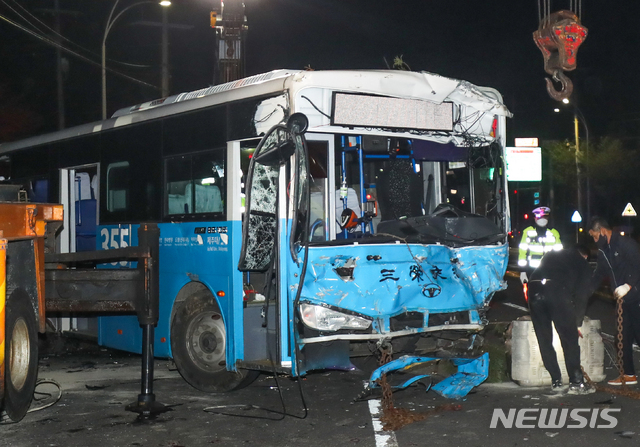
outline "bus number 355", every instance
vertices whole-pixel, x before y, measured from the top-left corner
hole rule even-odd
[[[113,249],[124,248],[130,245],[130,229],[121,227],[113,227],[111,228],[102,228],[100,232],[101,238],[101,249],[106,250]],[[127,261],[112,262],[111,265],[131,266],[131,263]]]

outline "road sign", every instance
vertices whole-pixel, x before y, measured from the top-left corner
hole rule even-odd
[[[542,181],[542,160],[540,147],[505,147],[507,166],[507,177],[509,181]]]
[[[515,138],[515,146],[518,147],[537,147],[539,146],[538,142],[538,138]]]
[[[571,218],[571,220],[573,223],[577,223],[582,222],[582,218],[579,212],[576,210],[573,214]]]
[[[629,217],[636,217],[637,215],[636,211],[635,210],[631,203],[628,203],[625,208],[622,214],[622,216]]]

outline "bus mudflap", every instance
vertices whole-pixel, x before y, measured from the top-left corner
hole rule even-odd
[[[427,391],[432,390],[444,397],[455,399],[462,399],[475,387],[481,384],[488,378],[489,368],[489,354],[486,353],[476,359],[462,358],[451,358],[447,359],[457,367],[457,372],[434,385],[427,386]],[[444,359],[436,357],[412,356],[406,355],[382,365],[371,374],[368,385],[369,389],[378,388],[382,376],[396,371],[411,374],[408,370],[430,362],[438,361]],[[430,374],[415,374],[401,383],[390,387],[397,389],[403,389],[422,379],[430,377]]]

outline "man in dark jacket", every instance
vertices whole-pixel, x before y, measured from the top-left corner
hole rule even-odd
[[[597,267],[593,277],[593,285],[598,286],[606,275],[609,276],[610,282],[615,298],[622,300],[623,318],[623,362],[624,372],[622,376],[608,382],[609,385],[617,386],[638,384],[633,363],[633,354],[632,347],[634,340],[640,344],[640,251],[636,242],[632,239],[613,232],[609,224],[605,219],[597,217],[591,221],[589,233],[597,244],[599,250]]]
[[[589,250],[585,247],[579,246],[575,248],[549,252],[542,259],[540,265],[532,274],[529,281],[529,305],[531,316],[543,362],[552,379],[552,391],[558,393],[563,391],[561,372],[553,344],[553,323],[562,345],[566,367],[570,382],[568,394],[587,394],[595,392],[594,388],[585,383],[580,363],[579,328],[582,324],[588,301],[592,293],[591,284],[592,272],[587,261]]]

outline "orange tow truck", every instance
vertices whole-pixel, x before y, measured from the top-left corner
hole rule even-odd
[[[30,406],[37,378],[38,362],[38,343],[37,332],[45,333],[45,274],[44,253],[54,252],[55,234],[62,224],[63,212],[63,205],[0,201],[0,393],[1,407],[12,421],[19,421],[24,417]]]
[[[138,246],[115,249],[72,253],[56,253],[56,236],[63,223],[63,205],[21,202],[20,185],[0,184],[0,407],[12,421],[20,421],[29,409],[36,384],[38,368],[38,332],[44,333],[46,325],[45,312],[60,313],[78,312],[91,314],[118,313],[136,314],[143,332],[142,342],[141,391],[136,400],[126,406],[126,410],[138,413],[143,417],[150,417],[169,409],[157,401],[153,392],[154,329],[158,322],[159,304],[159,230],[156,223],[142,223],[138,230]],[[136,261],[137,268],[126,269],[94,268],[99,264],[121,261]],[[96,289],[96,282],[102,285]]]

